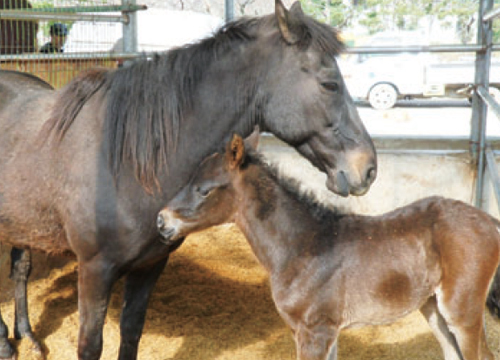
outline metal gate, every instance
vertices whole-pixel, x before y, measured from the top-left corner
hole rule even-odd
[[[135,5],[135,0],[0,0],[0,68],[15,70],[31,73],[45,80],[57,88],[63,86],[82,70],[97,66],[113,68],[117,66],[122,60],[136,55],[136,28],[135,11],[147,8]]]

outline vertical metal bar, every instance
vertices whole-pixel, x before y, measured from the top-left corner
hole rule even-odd
[[[471,128],[471,154],[477,167],[475,199],[475,205],[481,209],[483,206],[484,175],[485,167],[485,157],[484,150],[485,146],[487,107],[482,98],[476,93],[473,94]],[[485,50],[481,51],[476,54],[475,71],[475,82],[476,86],[482,85],[487,90],[489,86],[489,71],[491,59],[492,29],[491,22],[483,22],[484,14],[492,9],[493,5],[493,0],[481,0],[479,3],[479,12],[478,17],[482,21],[478,21],[478,32],[477,41],[479,45],[485,46]]]
[[[123,53],[135,53],[138,51],[137,30],[137,14],[134,10],[130,12],[123,12],[129,19],[128,23],[123,24]],[[126,7],[129,6],[136,6],[136,0],[122,0],[122,6]]]
[[[234,0],[225,0],[225,21],[228,22],[233,20],[234,18]]]
[[[498,169],[496,164],[495,157],[491,148],[488,146],[486,149],[486,159],[488,172],[489,172],[493,187],[497,202],[498,209],[500,210],[500,177],[498,173]]]

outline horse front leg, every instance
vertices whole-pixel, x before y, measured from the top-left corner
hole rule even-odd
[[[152,290],[168,261],[168,256],[166,258],[157,263],[152,267],[131,272],[127,275],[125,284],[124,303],[120,322],[121,340],[119,356],[119,360],[133,360],[137,359],[138,347],[144,325],[146,312],[147,307]]]
[[[0,313],[0,359],[5,360],[15,360],[16,358],[16,354],[14,349],[10,343],[8,341],[8,329],[4,322],[2,317]]]
[[[29,339],[32,344],[32,350],[42,356],[43,354],[40,344],[34,337],[30,323],[28,311],[28,304],[27,285],[32,266],[31,257],[31,252],[28,250],[19,249],[14,247],[11,251],[11,270],[10,277],[15,283],[15,319],[14,334],[15,338],[19,340],[25,338]]]
[[[8,340],[8,329],[0,313],[0,359],[5,360],[15,360],[16,358],[16,354],[14,349]]]
[[[92,260],[85,262],[79,261],[78,297],[78,301],[80,324],[78,344],[78,360],[97,360],[101,357],[103,342],[103,328],[113,283],[118,279],[118,272],[115,266],[99,256],[95,256]]]

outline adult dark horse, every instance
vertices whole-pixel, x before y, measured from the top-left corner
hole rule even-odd
[[[41,352],[41,347],[33,336],[28,314],[27,299],[27,282],[31,269],[31,252],[13,247],[11,253],[11,277],[15,282],[15,319],[14,334],[17,339],[25,337],[30,338],[36,351]],[[6,70],[0,70],[1,81],[0,82],[0,113],[11,103],[18,98],[23,99],[33,93],[38,94],[42,92],[51,92],[54,90],[52,86],[41,79],[30,74]],[[0,343],[0,354],[7,354],[12,351],[10,345],[7,341],[3,340]],[[7,339],[8,329],[0,317],[0,339]],[[2,151],[1,156],[10,156],[9,152]],[[2,158],[1,163],[6,164],[8,158]],[[7,150],[10,144],[4,144]]]
[[[94,70],[82,74],[57,93],[40,89],[1,106],[0,125],[0,240],[16,247],[75,254],[79,265],[78,295],[80,319],[78,359],[99,359],[102,349],[102,330],[112,285],[122,276],[126,277],[123,309],[120,322],[121,336],[119,359],[135,359],[150,293],[170,254],[183,241],[163,242],[156,229],[156,213],[185,184],[200,161],[215,150],[234,132],[246,136],[258,125],[293,146],[328,176],[327,187],[342,195],[362,195],[367,191],[376,174],[376,157],[372,143],[361,122],[343,81],[334,58],[343,47],[335,31],[303,14],[298,2],[288,12],[278,0],[275,14],[259,18],[245,19],[228,24],[212,37],[195,44],[169,52],[115,71]],[[5,345],[1,357],[8,358],[13,354],[4,334],[0,334]]]
[[[294,333],[298,360],[333,360],[337,358],[337,339],[342,329],[357,326],[387,324],[419,309],[426,318],[442,348],[446,360],[495,360],[486,343],[483,315],[488,288],[500,261],[500,245],[499,222],[484,212],[462,202],[438,197],[427,198],[380,216],[371,217],[346,214],[324,206],[305,194],[297,191],[297,182],[282,177],[257,154],[247,148],[236,134],[224,154],[213,154],[202,163],[190,182],[168,204],[158,215],[158,229],[170,241],[224,222],[235,221],[245,235],[257,258],[269,273],[273,299],[280,314]]]

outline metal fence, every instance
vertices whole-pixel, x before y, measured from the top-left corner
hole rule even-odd
[[[63,86],[81,71],[95,66],[116,67],[120,60],[137,55],[135,12],[147,7],[135,5],[135,0],[0,0],[0,68],[29,72],[47,81],[57,88]]]
[[[471,130],[469,144],[472,163],[476,170],[475,205],[486,210],[487,195],[485,197],[485,182],[488,175],[497,201],[498,208],[500,209],[500,178],[495,158],[495,151],[486,137],[486,123],[489,108],[500,120],[500,106],[488,92],[492,51],[500,51],[500,45],[492,43],[492,21],[500,17],[500,8],[493,9],[493,0],[479,0],[478,18],[483,20],[478,22],[477,43],[472,45],[402,46],[354,47],[348,48],[347,52],[354,54],[394,54],[403,52],[416,53],[420,52],[455,53],[472,52],[476,53],[475,68],[475,79],[473,84]]]
[[[500,17],[500,8],[493,9],[493,0],[481,0],[479,3],[479,19],[483,20],[479,22],[478,35],[478,44],[482,49],[476,53],[476,63],[475,90],[472,106],[471,152],[477,166],[476,197],[476,206],[484,208],[484,201],[485,175],[488,171],[493,187],[499,210],[500,208],[500,179],[493,151],[486,138],[486,126],[488,106],[500,120],[500,107],[490,95],[488,91],[491,60],[491,54],[493,49],[492,38],[492,20]]]

